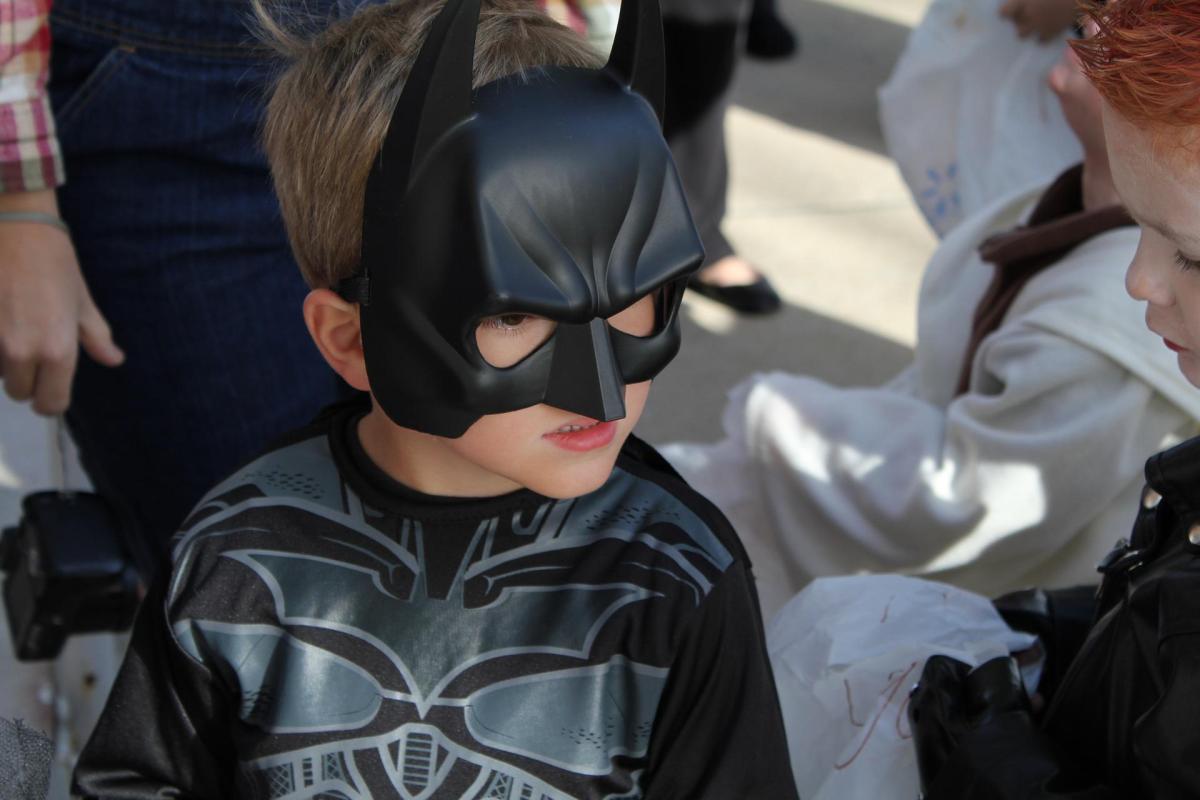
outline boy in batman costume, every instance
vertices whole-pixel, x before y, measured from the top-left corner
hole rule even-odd
[[[306,323],[327,362],[371,401],[337,407],[209,492],[177,537],[169,579],[149,593],[108,705],[76,768],[76,791],[88,797],[583,799],[796,797],[749,564],[721,513],[681,481],[652,449],[629,435],[652,379],[679,348],[678,308],[683,287],[703,256],[660,130],[663,63],[657,0],[625,2],[611,62],[602,70],[562,41],[564,29],[511,0],[410,0],[370,10],[315,37],[281,80],[267,116],[267,148],[294,248],[313,290],[304,305]],[[360,197],[361,257],[349,265],[312,254],[343,189]],[[329,159],[343,159],[346,187],[328,185]],[[357,167],[345,141],[368,151]],[[331,235],[329,254],[346,243]]]

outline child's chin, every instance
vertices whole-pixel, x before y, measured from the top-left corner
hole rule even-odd
[[[552,499],[565,500],[582,496],[598,490],[609,478],[615,463],[614,459],[598,459],[590,462],[580,463],[556,470],[552,474],[539,476],[526,482],[525,486],[538,494]]]
[[[1178,354],[1177,359],[1178,366],[1185,379],[1195,387],[1200,389],[1200,359],[1195,358],[1190,352],[1186,351]]]

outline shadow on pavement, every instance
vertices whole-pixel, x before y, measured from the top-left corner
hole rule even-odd
[[[672,441],[714,441],[722,437],[720,422],[728,390],[753,372],[778,370],[815,378],[837,385],[874,386],[887,381],[912,361],[912,349],[857,327],[793,305],[787,305],[777,314],[763,318],[736,317],[729,330],[717,333],[693,321],[692,305],[709,301],[689,298],[683,313],[684,333],[683,347],[675,362],[655,381],[650,400],[638,429],[639,435],[657,445]]]
[[[815,0],[782,0],[779,11],[801,36],[802,50],[798,57],[785,62],[763,62],[745,58],[740,62],[732,102],[747,109],[770,116],[795,127],[818,133],[880,154],[886,154],[878,120],[876,91],[888,78],[911,32],[907,26],[866,13]]]

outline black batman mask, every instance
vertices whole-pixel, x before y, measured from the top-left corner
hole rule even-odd
[[[612,56],[605,70],[544,67],[470,90],[480,0],[450,0],[434,24],[410,75],[368,182],[365,200],[361,274],[338,288],[360,303],[366,367],[374,396],[395,424],[440,436],[459,437],[480,417],[544,403],[604,422],[624,417],[624,385],[654,378],[675,355],[680,345],[678,310],[686,280],[704,257],[661,127],[664,72],[662,25],[657,0],[625,0]],[[504,369],[490,365],[480,354],[474,333],[482,318],[505,314],[539,315],[558,323],[550,339],[518,364]],[[605,320],[655,290],[659,291],[657,326],[648,337],[636,337],[611,328]]]

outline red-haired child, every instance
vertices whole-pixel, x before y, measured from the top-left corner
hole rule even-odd
[[[926,800],[1004,800],[1008,798],[1200,798],[1200,538],[1200,441],[1199,437],[1149,459],[1146,485],[1132,533],[1099,566],[1103,576],[1091,625],[1076,638],[1056,620],[1055,593],[1039,593],[1021,615],[1042,635],[1051,657],[1070,661],[1062,681],[1030,703],[1011,659],[995,660],[973,671],[947,658],[930,659],[910,707]],[[1200,388],[1200,98],[1200,0],[1123,0],[1091,11],[1096,36],[1075,46],[1085,70],[1104,98],[1102,113],[1114,183],[1126,208],[1142,227],[1141,242],[1125,279],[1128,293],[1147,304],[1146,324],[1177,356],[1180,372]]]

